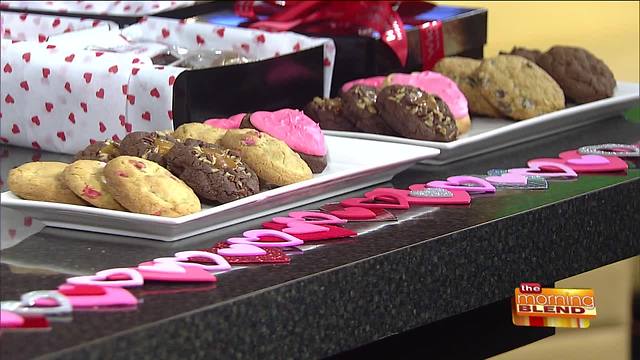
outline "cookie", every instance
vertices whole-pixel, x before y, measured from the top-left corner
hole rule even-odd
[[[202,199],[220,203],[225,203],[249,196],[259,192],[259,181],[257,176],[240,158],[237,152],[212,144],[190,139],[182,143],[176,143],[166,155],[168,169],[182,180]]]
[[[375,87],[363,85],[355,85],[341,95],[343,102],[343,112],[352,122],[357,128],[365,132],[377,134],[396,136],[397,132],[386,123],[380,115],[376,106],[376,100],[378,95],[378,91]]]
[[[474,59],[461,57],[446,57],[441,60],[435,65],[433,70],[442,74],[453,80],[458,86],[465,96],[468,102],[469,111],[473,114],[482,115],[498,118],[503,116],[500,112],[483,97],[480,91],[477,80],[475,77],[475,72],[482,61]]]
[[[391,85],[383,88],[378,95],[376,104],[382,116],[394,130],[407,138],[431,141],[450,141],[455,140],[458,132],[454,117],[444,101],[436,95],[429,94],[416,87],[405,85]]]
[[[120,156],[108,162],[103,171],[108,191],[118,203],[130,211],[137,213],[170,217],[178,217],[198,212],[201,208],[200,202],[193,190],[183,182],[157,163],[137,157],[129,156]]]
[[[564,92],[566,97],[578,103],[585,103],[611,97],[616,86],[616,81],[612,72],[604,62],[596,57],[588,51],[582,48],[562,46],[555,46],[539,57],[537,63],[542,68],[556,80]]]
[[[184,141],[188,139],[194,139],[213,144],[218,143],[226,131],[226,130],[199,123],[187,123],[180,126],[172,133],[172,137],[181,141]]]
[[[22,165],[11,170],[8,177],[8,186],[10,191],[21,198],[28,200],[51,202],[79,205],[89,205],[78,197],[69,189],[65,183],[62,175],[64,170],[68,164],[57,162],[30,162]]]
[[[534,63],[522,57],[513,55],[501,55],[494,58],[485,59],[478,68],[476,74],[480,86],[480,90],[485,99],[505,115],[516,120],[523,120],[564,108],[565,100],[562,90],[552,77]]]
[[[316,97],[304,107],[304,113],[319,124],[320,128],[324,130],[349,131],[355,132],[359,130],[353,125],[349,119],[344,116],[343,111],[343,103],[341,98],[326,98]]]
[[[229,130],[221,140],[221,144],[227,148],[239,151],[243,161],[251,167],[265,184],[271,184],[281,186],[291,184],[312,178],[312,172],[308,165],[301,159],[299,155],[289,148],[284,142],[264,133],[251,129],[238,129],[236,130]]]
[[[466,98],[453,80],[439,73],[430,71],[423,71],[409,74],[399,73],[390,74],[387,78],[387,84],[407,85],[416,87],[427,93],[435,95],[442,99],[447,105],[455,119],[459,135],[468,131],[471,126],[471,121],[469,115],[468,103]]]
[[[308,164],[313,173],[321,173],[327,165],[326,156],[327,150],[323,134],[318,124],[312,120],[301,111],[292,109],[283,109],[272,112],[264,111],[255,112],[243,118],[240,128],[254,128],[286,143],[289,148],[298,153],[303,160]]]
[[[373,77],[363,78],[350,81],[344,84],[341,88],[341,92],[344,93],[356,85],[364,85],[373,87],[378,88],[382,88],[386,80],[386,76],[375,76]]]
[[[62,175],[65,183],[70,190],[82,199],[97,207],[107,209],[126,211],[118,202],[116,202],[106,188],[106,184],[104,179],[103,170],[106,164],[103,162],[95,160],[77,160],[65,168]]]
[[[536,63],[542,52],[536,49],[529,49],[521,47],[513,47],[511,51],[510,52],[506,52],[502,51],[498,54],[503,55],[514,55],[523,57],[535,63]]]
[[[171,148],[177,140],[171,136],[161,132],[150,132],[138,131],[127,134],[120,144],[120,151],[121,155],[140,157],[152,161],[156,162],[162,166],[167,165],[164,156]]]
[[[120,155],[119,143],[111,140],[107,140],[105,141],[98,141],[94,143],[89,145],[84,149],[79,152],[75,155],[74,160],[95,160],[105,162],[107,162],[116,157]]]

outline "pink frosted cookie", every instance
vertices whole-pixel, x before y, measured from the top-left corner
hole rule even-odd
[[[471,124],[468,109],[468,103],[466,98],[454,81],[443,75],[436,72],[425,71],[423,72],[417,72],[409,74],[395,73],[388,76],[386,84],[391,85],[393,84],[414,86],[430,94],[437,95],[446,103],[454,117],[460,134],[467,132],[470,128]]]
[[[242,120],[246,114],[244,113],[240,113],[227,118],[214,118],[204,121],[204,124],[214,127],[218,128],[227,129],[238,129],[240,126]]]
[[[327,164],[326,159],[327,150],[325,145],[324,136],[318,124],[305,115],[302,111],[291,109],[282,109],[277,111],[271,112],[261,111],[253,113],[242,121],[241,128],[255,128],[285,142],[293,151],[297,152],[308,165],[314,173],[319,173],[323,171]]]
[[[374,77],[365,78],[361,79],[357,79],[346,83],[342,86],[341,90],[343,93],[348,91],[352,87],[355,85],[365,85],[373,87],[380,88],[384,85],[386,78],[385,76],[376,76]]]

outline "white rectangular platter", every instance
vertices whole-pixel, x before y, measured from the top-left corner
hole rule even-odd
[[[1,206],[28,213],[32,218],[40,220],[47,226],[168,241],[173,241],[210,231],[303,205],[390,180],[394,175],[406,169],[417,162],[438,155],[440,150],[434,148],[343,137],[325,136],[326,143],[329,150],[328,165],[322,174],[315,175],[313,179],[286,186],[280,187],[225,204],[213,207],[204,206],[200,212],[177,218],[162,217],[74,205],[26,200],[21,199],[8,191],[1,194]]]
[[[529,119],[517,122],[505,119],[473,117],[471,130],[456,140],[451,142],[422,141],[391,136],[354,132],[332,131],[324,131],[329,135],[373,140],[412,145],[431,147],[441,149],[441,154],[421,162],[429,164],[445,164],[520,143],[582,126],[598,121],[604,120],[631,107],[640,105],[640,84],[636,83],[618,82],[613,97],[585,104],[578,105]]]

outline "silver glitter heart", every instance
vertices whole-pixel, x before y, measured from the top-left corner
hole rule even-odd
[[[420,190],[412,191],[408,194],[413,197],[420,197],[447,198],[454,197],[453,193],[446,189],[438,188],[428,188]]]
[[[507,169],[491,169],[487,171],[488,176],[500,176],[509,172],[508,171]]]
[[[505,189],[533,190],[544,190],[548,189],[548,183],[546,179],[540,176],[526,176],[527,180],[527,185],[515,184],[511,184],[499,183],[493,184],[496,188]],[[474,175],[485,179],[489,176],[500,176],[509,172],[505,169],[492,169],[487,171],[488,176],[482,176]]]
[[[592,145],[580,147],[577,152],[584,155],[618,156],[619,157],[640,157],[640,147],[636,145],[622,144],[614,144],[610,143],[608,144]],[[619,151],[619,149],[624,149],[628,151]]]

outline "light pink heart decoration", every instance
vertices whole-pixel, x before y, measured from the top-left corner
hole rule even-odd
[[[610,162],[605,157],[597,155],[583,155],[579,158],[573,158],[566,160],[567,164],[576,165],[598,165],[607,164]]]
[[[530,167],[526,168],[519,168],[509,169],[507,173],[517,174],[525,176],[540,176],[545,178],[568,177],[577,177],[577,173],[570,167],[566,165],[559,163],[548,161],[535,160],[531,160],[526,164]],[[542,167],[549,168],[554,168],[563,171],[559,172],[542,172],[541,169]]]
[[[426,184],[428,187],[441,188],[449,190],[462,190],[467,192],[482,193],[492,193],[496,191],[495,187],[485,180],[477,177],[469,176],[454,176],[449,178],[445,181],[432,181]],[[466,186],[462,184],[472,184],[476,186]]]
[[[576,150],[569,150],[571,151],[566,151],[559,154],[560,159],[550,160],[553,161],[565,161],[572,169],[578,173],[589,173],[610,172],[625,171],[628,169],[628,165],[622,158],[615,156],[601,157],[608,161],[604,163],[590,161],[590,164],[578,164],[570,162],[573,159],[578,159],[583,158],[586,156],[600,156],[598,155],[582,155]],[[594,158],[590,158],[588,159],[594,160]]]
[[[99,271],[94,275],[72,277],[67,279],[66,282],[73,285],[91,285],[111,287],[130,287],[143,285],[144,281],[142,274],[134,269],[128,268],[116,268]],[[125,277],[125,280],[108,280],[110,276]]]
[[[342,224],[347,222],[346,220],[338,218],[337,216],[317,211],[293,211],[288,214],[288,217],[276,217],[271,220],[274,222],[283,224],[287,224],[294,221],[303,221],[310,224],[314,224],[318,225],[325,224]],[[323,220],[313,220],[318,218]]]
[[[214,275],[203,269],[198,267],[183,267],[174,263],[162,263],[146,262],[138,265],[137,269],[143,277],[145,281],[179,282],[213,282],[218,281]]]
[[[174,257],[157,258],[152,261],[155,263],[174,263],[182,267],[197,267],[206,270],[210,272],[223,271],[231,269],[231,265],[222,256],[208,252],[200,251],[183,251],[181,252],[175,253]],[[191,258],[195,258],[195,257],[211,259],[216,265],[209,265],[191,262],[188,260]]]
[[[24,318],[19,315],[9,311],[1,310],[0,313],[0,328],[10,328],[19,327],[24,324]]]
[[[227,248],[222,248],[217,250],[217,254],[225,256],[256,256],[265,255],[268,253],[263,249],[254,245],[242,244],[232,244]]]
[[[283,232],[290,234],[300,234],[315,233],[320,232],[329,231],[330,229],[326,227],[309,223],[305,221],[295,220],[297,221],[292,221],[287,223],[287,227],[282,229]]]
[[[495,184],[523,185],[527,185],[527,177],[523,175],[511,173],[506,173],[499,176],[489,176],[484,179],[489,182]]]
[[[280,231],[268,229],[260,229],[258,230],[250,230],[243,233],[244,238],[232,238],[225,240],[231,244],[246,244],[253,245],[265,248],[268,247],[291,247],[301,245],[305,242],[294,236]],[[260,242],[260,237],[270,236],[279,238],[285,240],[281,242]]]
[[[104,287],[105,294],[99,295],[74,295],[64,294],[74,308],[86,308],[112,306],[134,306],[138,304],[138,299],[125,289],[117,287]],[[57,301],[47,298],[43,298],[36,301],[36,306],[55,306]],[[62,292],[72,290],[75,285],[64,284],[59,286],[58,290]]]

